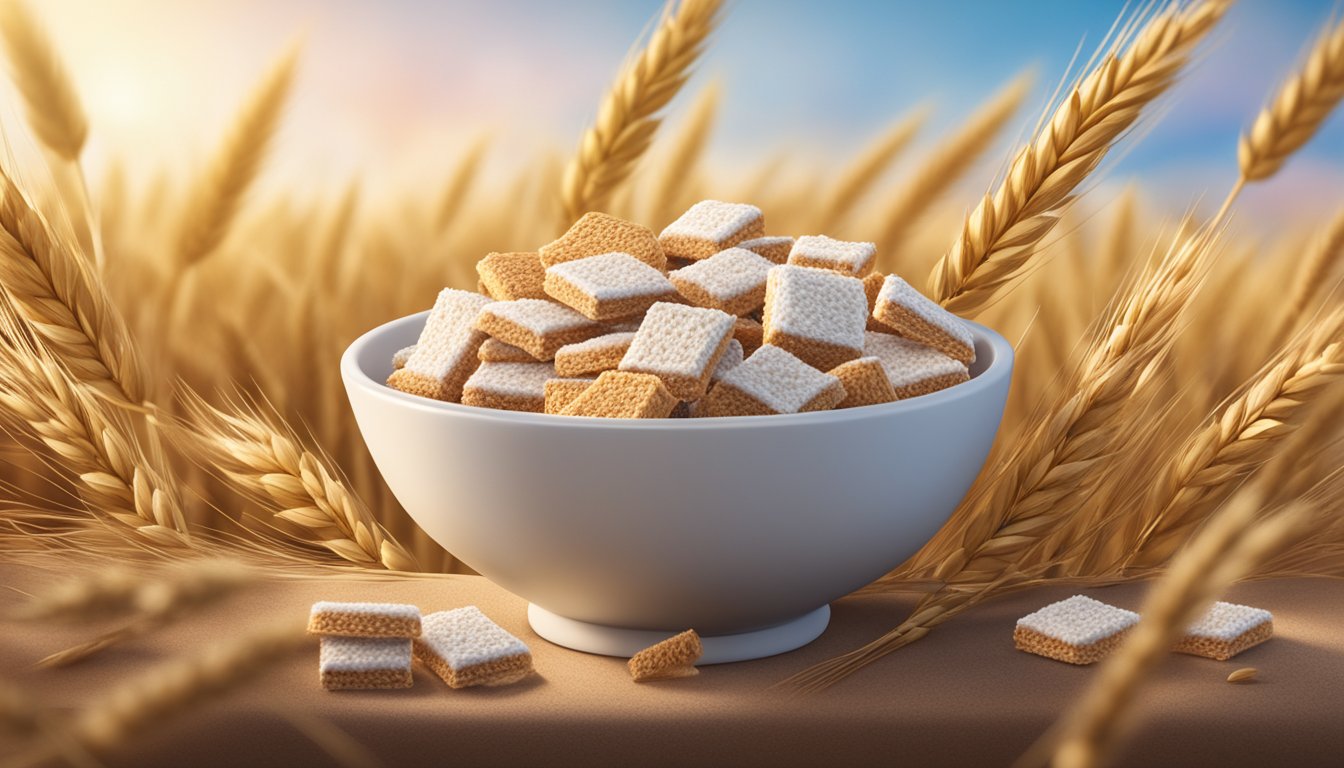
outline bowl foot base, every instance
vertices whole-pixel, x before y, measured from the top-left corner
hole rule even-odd
[[[825,605],[807,614],[773,627],[743,633],[702,637],[704,652],[697,665],[725,663],[768,657],[794,650],[808,644],[824,631],[830,619],[830,607]],[[539,636],[555,644],[575,650],[608,656],[627,657],[674,634],[670,632],[629,629],[588,623],[560,616],[529,603],[528,616],[530,625]]]

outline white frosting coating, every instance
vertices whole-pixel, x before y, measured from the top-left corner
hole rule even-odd
[[[455,671],[481,664],[529,653],[527,645],[493,622],[474,605],[430,614],[423,617],[423,630],[419,641],[447,663]]]
[[[434,379],[444,380],[461,362],[464,357],[476,355],[475,341],[479,338],[473,324],[481,311],[492,303],[489,298],[470,292],[446,288],[440,292],[412,353],[407,358],[404,366],[406,370]]]
[[[826,389],[839,381],[836,377],[816,370],[782,348],[764,344],[748,358],[723,376],[721,383],[729,385],[755,398],[775,412],[780,414],[795,413]]]
[[[520,326],[539,336],[561,332],[590,325],[594,322],[570,308],[558,303],[540,299],[520,299],[512,301],[490,302],[480,311],[484,314],[491,314]]]
[[[830,270],[808,268],[791,265],[778,265],[769,270],[767,284],[767,327],[794,337],[823,342],[850,349],[861,350],[864,344],[864,332],[867,324],[868,304],[862,281]]]
[[[573,354],[580,354],[624,347],[628,347],[636,335],[635,331],[620,331],[599,336],[580,342],[563,346],[556,353],[557,358]]]
[[[751,251],[759,253],[763,251],[786,247],[791,248],[795,241],[793,237],[789,236],[765,236],[763,237],[755,238],[739,243],[737,247],[743,248]]]
[[[735,318],[719,310],[693,307],[660,301],[650,308],[618,368],[623,371],[635,371],[674,376],[700,377],[710,365],[713,354],[726,337],[731,336],[735,326]]]
[[[311,612],[313,616],[326,613],[354,613],[383,616],[400,619],[413,619],[421,617],[418,606],[405,604],[361,602],[342,602],[320,601],[312,605]]]
[[[944,376],[969,373],[967,367],[959,361],[946,356],[937,350],[891,334],[870,331],[865,333],[864,355],[877,357],[881,362],[893,386],[897,388]]]
[[[673,293],[675,289],[662,272],[626,253],[613,252],[560,263],[547,268],[547,273],[558,277],[598,300],[617,300],[647,296],[655,296]]]
[[[690,237],[722,244],[763,216],[760,210],[755,205],[728,203],[712,200],[705,200],[695,204],[661,232],[661,237],[673,236]]]
[[[399,368],[404,367],[409,359],[416,351],[417,345],[411,345],[397,351],[394,355],[392,361],[394,368]]]
[[[834,239],[823,235],[809,236],[800,236],[794,243],[787,262],[792,264],[803,258],[825,264],[830,268],[853,275],[857,275],[867,271],[875,260],[876,248],[874,243],[845,241]]]
[[[758,289],[765,284],[768,273],[775,264],[757,253],[737,247],[721,251],[710,257],[674,271],[668,276],[675,282],[684,281],[700,288],[719,301],[726,301]]]
[[[464,384],[464,391],[473,391],[491,394],[539,399],[544,398],[544,385],[547,380],[555,377],[555,369],[553,364],[546,362],[529,363],[525,362],[483,362]]]
[[[325,636],[320,638],[319,672],[369,672],[385,670],[410,670],[412,663],[412,640],[408,638],[368,638]]]
[[[744,349],[738,339],[734,338],[729,341],[728,346],[711,374],[711,381],[716,382],[744,361]]]
[[[1134,612],[1114,607],[1082,595],[1076,595],[1046,606],[1018,620],[1016,624],[1073,646],[1089,645],[1129,628],[1139,621],[1139,615]]]
[[[942,330],[959,342],[974,350],[974,340],[970,329],[961,319],[915,289],[900,277],[893,274],[886,278],[877,298],[877,305],[880,306],[884,303],[894,304],[907,310],[928,323]]]
[[[1224,641],[1229,641],[1262,624],[1272,620],[1272,614],[1268,611],[1248,606],[1217,601],[1202,618],[1187,629],[1187,634]]]

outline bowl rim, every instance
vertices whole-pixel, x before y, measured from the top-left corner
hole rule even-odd
[[[426,310],[386,322],[367,331],[350,344],[342,355],[340,369],[347,388],[357,388],[372,396],[398,406],[460,417],[515,424],[607,430],[641,429],[687,431],[733,428],[767,429],[797,425],[838,423],[918,411],[985,395],[1011,375],[1014,362],[1014,349],[1003,336],[978,322],[966,321],[976,341],[986,343],[994,352],[989,366],[966,382],[935,392],[889,403],[852,408],[764,417],[747,416],[703,417],[688,419],[618,419],[496,410],[434,400],[398,391],[371,376],[357,363],[362,351],[380,337],[402,326],[423,321],[430,312]]]

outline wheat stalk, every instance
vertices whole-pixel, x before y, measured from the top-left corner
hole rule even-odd
[[[722,90],[718,82],[711,82],[698,96],[678,133],[665,160],[655,200],[651,206],[652,214],[651,220],[660,225],[666,223],[680,213],[686,191],[694,180],[698,166],[709,140],[722,96]]]
[[[469,191],[479,175],[479,171],[489,146],[488,140],[484,137],[475,141],[465,152],[451,176],[437,207],[438,211],[435,221],[439,231],[446,230],[453,221],[457,218]]]
[[[1199,42],[1223,15],[1231,0],[1203,0],[1191,6],[1172,5],[1146,23],[1123,53],[1110,52],[1066,97],[1030,144],[1019,152],[998,189],[985,197],[965,221],[961,234],[930,273],[928,294],[952,311],[969,316],[984,307],[1002,286],[1014,278],[1031,258],[1040,242],[1058,221],[1061,211],[1073,201],[1076,189],[1101,162],[1113,144],[1135,124],[1145,107],[1167,91]]]
[[[888,252],[899,248],[901,240],[933,205],[975,162],[993,143],[1008,122],[1017,112],[1030,89],[1033,78],[1023,74],[1005,86],[966,120],[959,129],[926,154],[908,181],[904,183],[882,215],[884,226],[878,240],[880,252]]]
[[[657,115],[683,86],[708,37],[716,26],[723,0],[681,0],[673,12],[670,7],[646,46],[620,76],[605,97],[593,125],[584,136],[577,154],[567,167],[562,184],[561,196],[564,214],[572,221],[589,211],[602,209],[615,190],[630,174],[651,143],[660,123]]]
[[[1284,304],[1284,310],[1275,338],[1280,344],[1296,331],[1323,287],[1329,283],[1332,274],[1339,263],[1344,262],[1344,210],[1341,210],[1324,231],[1314,242],[1296,272],[1296,279]]]
[[[276,519],[303,531],[302,540],[324,547],[346,561],[369,567],[380,567],[398,571],[419,571],[418,563],[379,523],[339,476],[321,457],[307,450],[291,431],[279,427],[255,409],[240,407],[229,413],[211,406],[198,397],[188,397],[193,418],[189,427],[178,430],[185,447],[205,466],[219,473],[227,483]]]
[[[850,216],[855,205],[880,177],[912,142],[927,121],[931,110],[927,107],[919,107],[897,121],[840,173],[825,202],[821,204],[814,228],[818,232],[832,231]]]
[[[0,33],[4,38],[10,61],[12,77],[24,101],[29,123],[42,143],[58,156],[70,162],[77,162],[88,136],[88,123],[77,89],[42,26],[33,16],[25,3],[20,0],[6,0],[0,18]]]
[[[1308,519],[1306,506],[1292,505],[1268,516],[1261,515],[1261,494],[1245,492],[1227,506],[1174,562],[1165,577],[1153,587],[1140,612],[1142,619],[1126,642],[1101,667],[1093,684],[1054,730],[1018,761],[1017,766],[1041,765],[1052,751],[1055,768],[1093,768],[1112,760],[1127,711],[1131,708],[1139,687],[1170,651],[1183,632],[1231,584],[1252,572],[1259,564],[1301,535]]]
[[[263,80],[241,112],[224,142],[214,156],[204,176],[197,181],[185,212],[178,238],[177,256],[179,264],[190,265],[200,262],[216,250],[225,239],[244,199],[258,175],[280,121],[294,77],[297,61],[297,51],[291,51],[280,59]]]

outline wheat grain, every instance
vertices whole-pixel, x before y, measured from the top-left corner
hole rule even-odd
[[[577,154],[569,163],[563,179],[561,197],[564,213],[571,222],[588,211],[601,210],[616,189],[630,174],[651,143],[660,123],[657,115],[678,92],[688,78],[690,69],[699,56],[709,36],[716,26],[722,5],[722,0],[681,0],[673,11],[670,6],[646,46],[620,76],[605,97],[593,125],[584,136]]]
[[[919,166],[902,186],[882,214],[883,228],[878,239],[879,253],[888,253],[899,249],[906,233],[912,230],[922,217],[965,173],[994,142],[1017,111],[1030,90],[1033,78],[1023,74],[1001,89],[957,130],[922,158]]]
[[[1250,667],[1237,669],[1227,676],[1226,681],[1230,683],[1236,683],[1249,682],[1255,679],[1258,672],[1256,668]]]
[[[88,122],[76,87],[45,31],[22,0],[6,0],[0,13],[0,33],[4,38],[15,83],[24,100],[29,122],[37,136],[50,150],[68,161],[77,162],[88,135]]]
[[[909,146],[927,121],[931,110],[927,106],[917,108],[897,121],[868,147],[845,169],[841,171],[825,202],[820,205],[815,224],[808,230],[820,232],[834,232],[851,214],[853,208],[878,179]]]
[[[258,175],[280,121],[295,74],[297,51],[291,51],[282,57],[267,75],[243,109],[221,147],[217,151],[203,177],[196,182],[181,225],[177,248],[177,261],[184,266],[198,263],[216,250],[225,239],[243,201]]]
[[[1144,108],[1168,90],[1196,46],[1222,16],[1230,0],[1204,0],[1186,8],[1175,3],[1146,23],[1123,52],[1109,52],[1061,103],[1033,141],[1019,152],[998,189],[984,198],[966,220],[961,233],[930,274],[928,293],[953,312],[969,316],[985,306],[1000,288],[1017,275],[1058,220],[1060,212],[1073,201],[1076,189],[1105,157],[1111,146],[1137,122]]]
[[[213,407],[196,397],[189,400],[192,417],[190,428],[177,430],[186,448],[206,466],[220,473],[233,488],[253,501],[269,515],[303,533],[302,540],[325,548],[344,560],[369,567],[379,567],[400,571],[418,571],[418,565],[408,552],[377,523],[371,513],[319,456],[307,450],[292,432],[278,427],[256,410],[241,406],[229,412]]]

